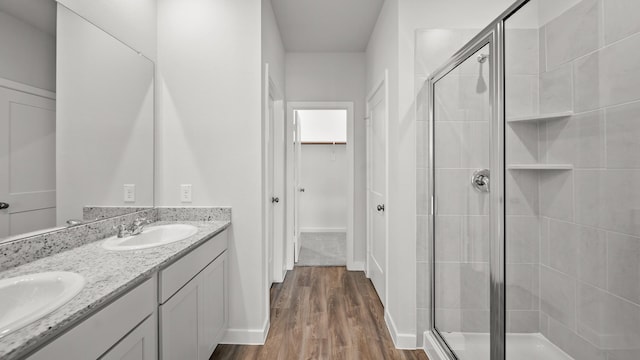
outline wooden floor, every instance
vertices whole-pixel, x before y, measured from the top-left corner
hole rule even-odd
[[[428,360],[423,351],[401,351],[394,348],[383,317],[383,308],[371,283],[362,272],[347,272],[344,267],[296,267],[294,271],[289,271],[283,284],[273,285],[271,292],[271,326],[265,346],[219,345],[210,359],[355,359],[415,359]]]

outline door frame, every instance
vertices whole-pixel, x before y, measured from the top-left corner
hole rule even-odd
[[[263,239],[264,248],[263,252],[265,284],[267,284],[267,295],[271,285],[275,282],[280,283],[284,281],[286,270],[284,259],[285,244],[284,239],[284,226],[286,209],[281,208],[285,205],[283,201],[278,203],[279,209],[275,209],[270,200],[272,187],[276,196],[281,198],[285,197],[284,191],[285,187],[285,179],[284,146],[277,147],[284,142],[284,103],[283,94],[278,88],[270,74],[269,63],[264,66],[264,98],[262,131],[263,135],[262,143],[263,157],[262,161],[263,193]],[[269,162],[269,144],[274,144],[273,163]],[[282,224],[282,226],[275,226],[272,232],[269,221],[273,214],[273,224]],[[269,177],[269,169],[273,165],[273,185]],[[269,107],[269,101],[273,101],[273,120]],[[273,255],[272,266],[269,266],[269,259],[271,251]],[[273,122],[273,132],[269,130],[271,122]],[[273,233],[273,239],[269,238]]]
[[[286,195],[286,232],[287,246],[286,257],[287,269],[291,270],[294,266],[294,231],[293,224],[295,192],[294,173],[294,158],[293,119],[297,110],[347,110],[347,142],[346,146],[347,160],[347,224],[346,247],[346,260],[347,270],[358,270],[354,260],[354,234],[355,200],[355,163],[354,102],[350,101],[296,101],[294,102],[287,102],[286,121]]]
[[[369,107],[369,103],[379,91],[384,91],[385,111],[385,117],[384,121],[385,129],[385,147],[384,151],[385,157],[385,232],[384,236],[385,248],[385,267],[384,271],[385,293],[384,304],[388,304],[388,291],[389,237],[389,180],[389,120],[390,116],[389,101],[389,70],[385,69],[384,73],[368,93],[366,101],[366,115],[365,119],[366,125],[366,240],[365,263],[365,274],[369,279],[371,276],[369,259],[371,250],[372,232],[371,228],[372,222],[370,210],[373,205],[370,196],[371,183],[372,181],[371,164],[372,150],[370,140],[372,136],[371,121],[371,110]]]

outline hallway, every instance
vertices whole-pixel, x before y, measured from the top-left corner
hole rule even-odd
[[[428,360],[423,351],[404,351],[395,349],[384,322],[383,309],[371,283],[362,272],[347,272],[345,267],[296,267],[293,271],[289,271],[284,282],[273,286],[271,292],[271,328],[264,346],[219,345],[210,359],[287,359],[415,359]]]

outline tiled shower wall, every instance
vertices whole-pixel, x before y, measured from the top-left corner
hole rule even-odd
[[[541,114],[573,110],[574,115],[560,120],[509,126],[507,155],[508,163],[569,164],[573,170],[555,171],[508,171],[507,201],[509,246],[516,251],[534,241],[533,216],[539,218],[539,289],[532,288],[532,297],[539,293],[539,331],[575,359],[640,359],[640,190],[636,184],[640,179],[640,24],[632,14],[640,14],[640,2],[623,0],[584,0],[538,28],[538,49],[529,41],[526,56],[539,59],[539,110]],[[507,95],[515,90],[516,77],[507,74]],[[511,270],[507,269],[508,283],[515,284],[523,281]],[[506,40],[526,30],[510,30],[507,23]],[[507,57],[523,56],[522,51],[509,51],[507,44]],[[516,216],[526,217],[527,224],[513,223]]]

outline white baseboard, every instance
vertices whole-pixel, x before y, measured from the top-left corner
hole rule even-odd
[[[315,233],[319,232],[334,233],[345,233],[347,232],[347,228],[327,228],[313,227],[309,227],[307,228],[300,228],[300,233]]]
[[[417,336],[414,334],[404,334],[398,333],[397,329],[393,320],[391,316],[386,309],[384,315],[385,322],[387,326],[394,344],[397,349],[411,350],[415,350],[416,346]]]
[[[433,335],[430,331],[425,331],[423,337],[423,349],[427,355],[430,360],[444,360],[448,358],[441,349]]]
[[[364,261],[357,261],[347,265],[347,270],[350,271],[364,271],[365,269],[365,265]]]
[[[269,318],[267,318],[265,323],[262,329],[232,329],[230,328],[226,330],[225,334],[220,343],[222,344],[245,345],[264,345],[269,331],[270,325]]]

